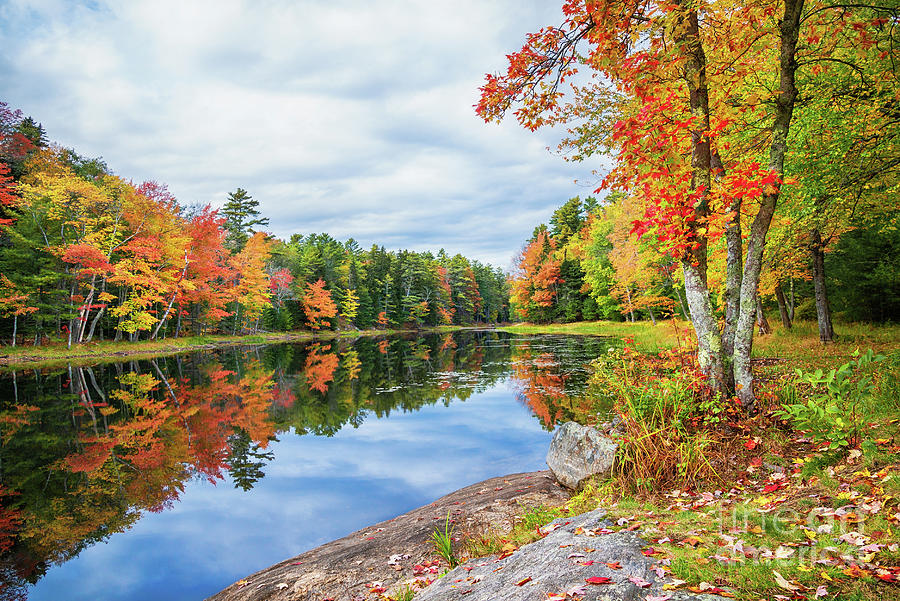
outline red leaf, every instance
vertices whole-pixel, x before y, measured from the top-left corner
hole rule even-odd
[[[609,584],[613,584],[613,582],[610,578],[604,577],[590,577],[585,579],[586,582],[593,585]]]

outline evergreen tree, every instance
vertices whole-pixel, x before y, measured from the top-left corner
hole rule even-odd
[[[228,233],[226,239],[226,246],[234,253],[238,252],[243,249],[251,233],[256,231],[256,226],[264,227],[269,225],[269,218],[261,217],[258,208],[259,202],[251,197],[247,191],[238,187],[234,192],[229,193],[228,199],[221,211],[226,220],[224,226]]]

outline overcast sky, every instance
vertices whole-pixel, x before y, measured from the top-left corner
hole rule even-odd
[[[595,183],[590,171],[598,165],[569,164],[546,149],[559,141],[553,132],[530,133],[513,122],[485,125],[473,111],[484,73],[504,69],[505,54],[521,47],[525,33],[561,21],[560,2],[544,0],[283,0],[121,0],[0,0],[0,99],[41,121],[51,139],[89,156],[102,156],[116,174],[138,181],[163,181],[185,205],[200,202],[221,206],[229,192],[241,186],[259,201],[274,234],[326,232],[341,240],[352,237],[365,247],[377,242],[392,249],[435,250],[441,247],[506,268],[534,227],[572,195],[588,196]]]

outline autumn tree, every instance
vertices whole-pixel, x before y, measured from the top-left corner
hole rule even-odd
[[[766,237],[782,189],[793,113],[798,95],[798,68],[834,58],[834,48],[810,38],[834,40],[829,34],[865,20],[861,11],[805,0],[736,4],[605,0],[569,0],[563,3],[564,23],[529,35],[523,49],[510,55],[506,74],[488,75],[476,110],[486,120],[500,119],[514,107],[517,120],[529,129],[565,122],[571,132],[564,145],[576,160],[606,149],[616,161],[603,186],[637,196],[646,209],[633,228],[635,233],[653,236],[682,266],[688,305],[699,345],[699,362],[713,389],[736,393],[747,408],[755,400],[750,360],[759,280]],[[728,246],[724,330],[719,327],[707,274],[709,246],[722,235]],[[574,75],[583,67],[600,76],[585,84]],[[744,250],[741,214],[750,220]],[[892,14],[886,1],[873,9]],[[563,94],[566,84],[573,83],[570,95]],[[798,45],[802,30],[807,37]]]
[[[241,250],[232,257],[232,266],[236,279],[236,285],[233,290],[237,310],[234,317],[235,321],[235,332],[246,330],[256,331],[263,310],[270,305],[270,282],[265,269],[270,253],[271,243],[268,239],[267,235],[261,232],[256,232],[247,241]]]
[[[511,299],[517,309],[528,319],[538,322],[545,322],[550,320],[553,314],[552,309],[556,301],[557,287],[560,282],[560,262],[552,256],[557,244],[545,231],[539,231],[535,240],[526,246],[522,253],[518,266],[518,272],[512,280],[511,289]]]
[[[18,319],[22,316],[32,313],[39,309],[28,304],[29,295],[18,290],[15,284],[0,272],[0,315],[13,317],[12,343],[11,346],[16,347]]]
[[[307,321],[307,325],[314,330],[318,330],[323,326],[328,324],[328,320],[338,315],[338,310],[336,305],[332,299],[330,292],[326,289],[324,280],[320,279],[317,282],[306,284],[306,292],[302,298],[301,302]]]

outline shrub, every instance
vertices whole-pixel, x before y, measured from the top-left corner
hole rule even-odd
[[[810,437],[817,442],[827,442],[830,450],[859,445],[861,441],[859,412],[863,405],[872,400],[875,388],[870,375],[859,375],[859,371],[871,363],[883,360],[885,356],[875,355],[870,348],[864,355],[854,352],[855,359],[825,373],[821,368],[812,373],[797,369],[795,381],[782,396],[786,401],[781,410],[776,412],[777,416],[790,422],[796,429],[808,432]],[[804,401],[794,386],[811,386],[811,393]]]

